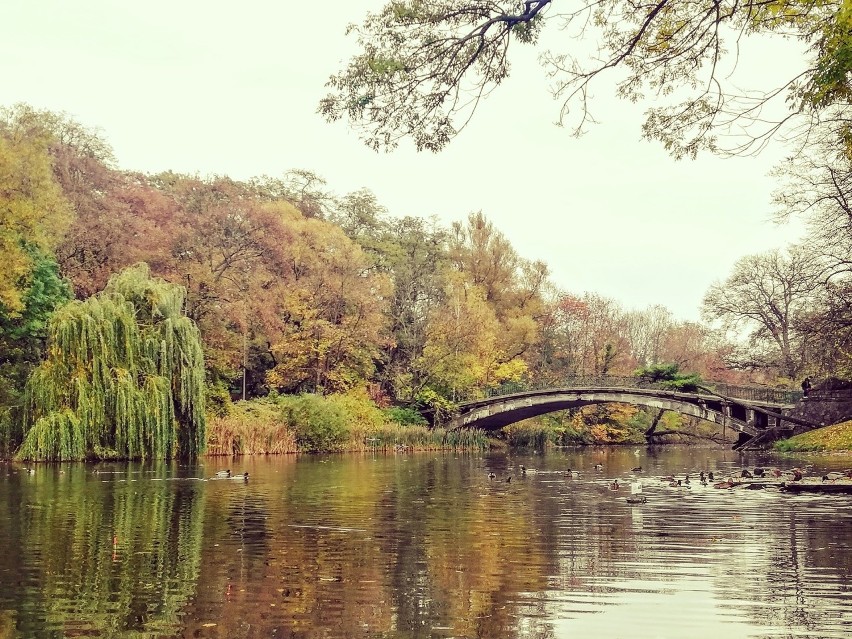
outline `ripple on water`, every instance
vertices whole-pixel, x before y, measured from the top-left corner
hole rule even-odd
[[[651,452],[601,449],[525,457],[429,455],[246,459],[234,472],[250,472],[251,482],[197,482],[219,468],[116,465],[95,476],[86,466],[68,466],[68,472],[0,476],[0,534],[11,551],[0,555],[0,579],[10,587],[0,590],[0,635],[11,626],[22,636],[199,637],[513,637],[528,639],[583,636],[645,638],[848,637],[852,631],[852,525],[852,500],[836,496],[788,495],[773,491],[724,491],[694,483],[688,488],[671,488],[658,478],[712,469],[733,473],[747,460],[732,453],[675,449]],[[625,501],[633,481],[640,481],[648,503],[632,507]],[[580,469],[580,477],[565,477],[566,468]],[[514,481],[488,480],[491,471]],[[621,479],[622,490],[608,490],[615,478]],[[519,475],[520,463],[536,471]]]

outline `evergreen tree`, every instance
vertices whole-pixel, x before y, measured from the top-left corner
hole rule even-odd
[[[34,266],[28,277],[20,283],[22,308],[19,312],[11,312],[0,302],[0,457],[9,456],[22,442],[21,424],[23,392],[26,381],[35,366],[39,364],[44,355],[48,321],[55,310],[69,301],[71,293],[68,283],[59,275],[57,264],[53,258],[32,245],[26,247]]]

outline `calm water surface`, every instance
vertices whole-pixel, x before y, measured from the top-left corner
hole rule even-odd
[[[711,469],[719,474],[748,465],[800,466],[801,460],[759,457],[715,450],[622,448],[573,450],[539,456],[434,454],[251,458],[230,462],[233,471],[250,471],[250,481],[201,481],[229,463],[209,459],[196,466],[86,465],[38,466],[31,475],[21,466],[0,464],[0,639],[39,637],[199,637],[203,638],[332,637],[657,638],[852,637],[852,496],[790,496],[773,491],[722,491],[695,485],[675,490],[657,478]],[[642,480],[647,504],[627,505],[627,490],[609,491],[613,478]],[[852,459],[812,459],[815,473],[852,466]],[[564,477],[566,468],[580,469],[580,478]],[[521,478],[519,464],[538,471]]]

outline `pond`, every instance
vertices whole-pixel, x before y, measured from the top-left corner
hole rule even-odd
[[[852,496],[789,495],[773,490],[717,490],[694,481],[699,470],[714,470],[718,476],[760,464],[789,468],[811,462],[813,474],[852,467],[851,458],[776,458],[703,448],[623,448],[564,449],[542,455],[436,453],[207,459],[194,466],[125,464],[36,466],[0,465],[0,536],[6,547],[0,558],[0,639],[39,637],[199,637],[204,638],[331,637],[656,638],[847,637],[852,635]],[[250,474],[249,481],[204,479],[227,467]],[[626,499],[633,481],[641,481],[647,503],[631,506]],[[672,488],[659,477],[692,475],[691,487]],[[568,468],[580,471],[578,478],[564,475]],[[609,490],[616,477],[623,489]]]

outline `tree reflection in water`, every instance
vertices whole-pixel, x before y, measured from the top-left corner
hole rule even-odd
[[[141,466],[123,466],[119,473],[94,474],[91,467],[79,465],[38,466],[32,476],[19,472],[8,475],[1,502],[6,509],[0,534],[14,545],[14,552],[4,553],[0,561],[0,572],[6,575],[17,571],[17,581],[3,580],[14,587],[0,590],[0,609],[13,609],[17,632],[7,636],[141,636],[175,632],[182,609],[194,593],[200,565],[204,500],[196,482],[151,481],[151,477],[168,475],[172,468],[163,465],[141,472]]]
[[[551,453],[545,456],[475,457],[436,454],[245,459],[252,482],[154,482],[130,471],[104,482],[82,466],[0,478],[1,534],[22,551],[0,557],[2,576],[21,575],[18,591],[0,594],[0,639],[46,624],[58,635],[99,631],[102,636],[131,637],[462,637],[543,639],[582,636],[681,637],[848,636],[852,617],[850,502],[838,497],[791,496],[759,491],[718,491],[709,487],[671,488],[659,476],[713,469],[721,476],[757,461],[727,451],[663,450],[602,449]],[[634,508],[608,486],[617,477],[626,485],[641,477],[648,503]],[[580,478],[566,478],[564,469],[580,469]],[[538,472],[519,475],[521,463]],[[644,474],[630,472],[641,463]]]

